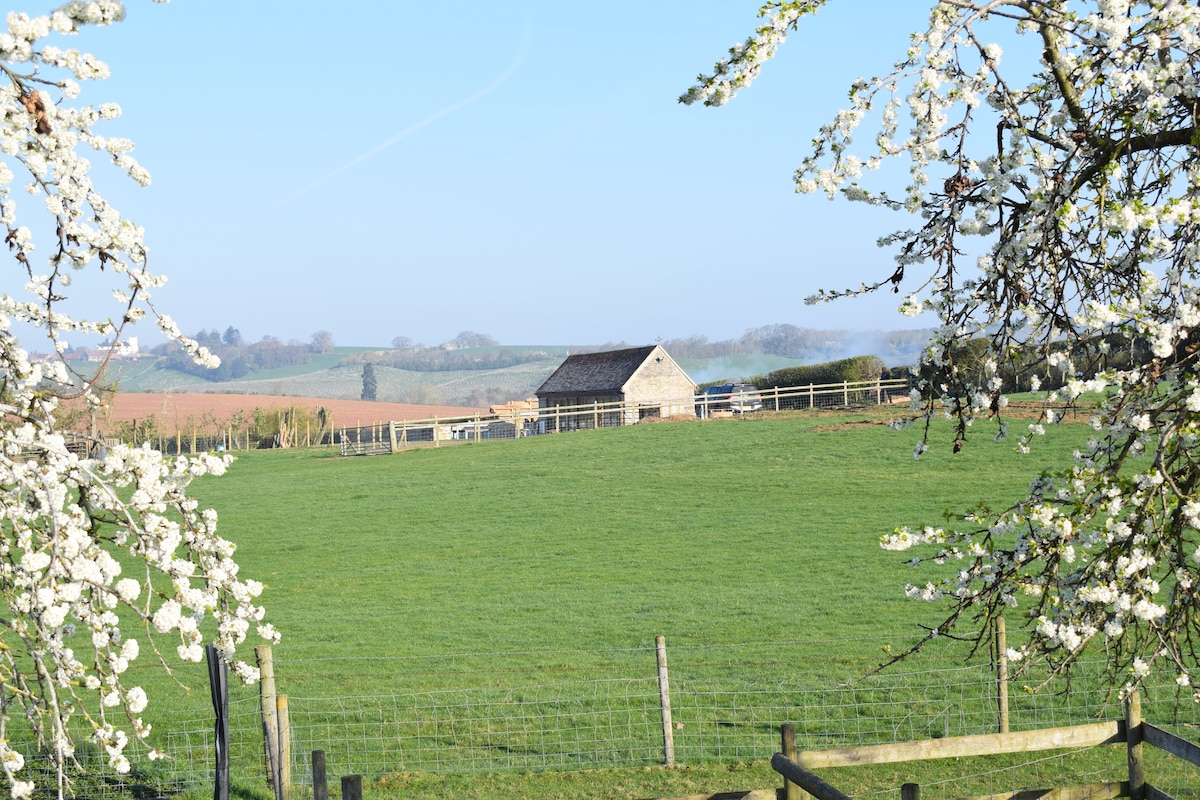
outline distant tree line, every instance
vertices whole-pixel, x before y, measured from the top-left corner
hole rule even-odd
[[[547,352],[540,350],[509,349],[504,348],[479,351],[471,350],[446,350],[439,346],[373,352],[348,356],[340,362],[340,366],[353,366],[368,360],[375,365],[418,372],[427,372],[498,369],[547,359]]]
[[[164,369],[176,370],[212,382],[221,382],[241,379],[262,371],[310,363],[314,353],[327,353],[333,351],[333,337],[328,331],[318,331],[309,345],[293,340],[286,344],[269,334],[256,343],[247,344],[237,328],[230,326],[222,333],[218,329],[202,330],[191,337],[201,345],[206,347],[221,359],[221,365],[214,370],[198,365],[176,343],[168,343],[157,346],[151,352],[165,359]]]
[[[871,355],[854,357],[824,363],[785,368],[752,378],[747,381],[760,389],[778,387],[791,387],[813,385],[824,385],[845,382],[853,383],[878,380],[887,372],[883,362],[878,356]]]
[[[742,355],[773,355],[815,363],[829,362],[856,353],[875,353],[887,364],[912,364],[931,333],[923,330],[869,333],[801,328],[791,324],[775,324],[749,329],[739,338],[712,342],[699,334],[665,341],[661,345],[676,359],[706,359]],[[215,383],[249,377],[260,371],[310,363],[314,354],[328,354],[334,351],[334,339],[330,331],[318,330],[307,344],[293,339],[285,343],[269,334],[256,343],[246,343],[238,329],[231,326],[221,332],[218,328],[200,331],[192,337],[220,357],[222,364],[215,371],[199,367],[176,345],[159,345],[152,352],[167,359],[164,368],[177,370]],[[416,372],[478,371],[501,369],[544,360],[567,348],[500,347],[493,336],[465,330],[443,345],[427,346],[403,335],[392,339],[392,349],[348,356],[338,366],[359,366],[369,361],[372,365]],[[610,341],[600,345],[570,348],[571,353],[595,352],[636,346],[622,341]]]
[[[500,347],[496,339],[489,335],[464,330],[448,343],[434,346],[426,346],[406,336],[398,336],[392,339],[392,351],[376,351],[348,356],[338,366],[355,366],[369,361],[373,365],[418,372],[477,371],[500,369],[544,360],[567,352],[569,348],[552,348]],[[610,342],[603,345],[570,348],[569,353],[593,352],[630,347],[623,342],[617,343]]]
[[[664,341],[662,345],[674,358],[705,359],[739,355],[772,355],[813,362],[834,360],[855,352],[872,351],[887,363],[905,363],[926,344],[930,337],[930,330],[893,331],[873,333],[802,328],[789,324],[772,324],[747,330],[740,338],[711,342],[704,336],[697,335]]]

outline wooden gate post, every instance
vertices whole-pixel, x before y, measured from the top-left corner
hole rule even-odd
[[[1145,774],[1142,741],[1142,718],[1139,693],[1134,689],[1126,699],[1125,708],[1130,800],[1145,800]]]
[[[784,723],[781,727],[781,751],[784,756],[791,761],[796,762],[795,725]],[[784,800],[811,800],[811,795],[786,777],[784,777]]]

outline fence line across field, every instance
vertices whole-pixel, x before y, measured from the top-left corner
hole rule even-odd
[[[394,772],[473,773],[536,770],[576,770],[769,760],[778,749],[780,724],[794,723],[797,747],[807,750],[868,746],[901,741],[997,733],[1001,728],[997,664],[987,662],[945,667],[944,654],[917,665],[918,671],[888,672],[867,676],[832,675],[785,646],[731,648],[737,669],[705,648],[672,648],[669,685],[663,685],[658,647],[612,652],[609,664],[589,653],[584,664],[546,673],[546,653],[530,653],[528,669],[486,670],[487,656],[450,656],[441,664],[457,686],[357,696],[328,691],[345,680],[326,680],[321,671],[337,672],[338,659],[276,661],[272,670],[279,697],[272,703],[245,698],[229,704],[230,762],[234,775],[267,777],[263,708],[286,709],[286,718],[275,720],[274,731],[287,730],[281,780],[288,786],[311,786],[310,753],[323,750],[330,776],[356,774],[372,779]],[[1007,724],[1016,731],[1094,722],[1120,707],[1098,665],[1083,665],[1068,694],[1012,692]],[[211,778],[211,719],[198,719],[177,724],[165,743],[174,782],[201,786]],[[1147,694],[1156,716],[1194,735],[1200,716],[1195,703],[1176,704],[1177,692],[1172,676],[1162,675]],[[350,659],[355,670],[393,670],[400,686],[413,661]],[[1022,688],[1036,683],[1043,676],[1030,674],[1013,683]]]
[[[541,434],[619,426],[662,415],[660,409],[678,404],[665,401],[633,404],[618,401],[578,405],[520,408],[521,404],[509,404],[496,413],[402,421],[375,421],[315,429],[307,420],[301,428],[288,430],[282,439],[280,434],[255,435],[248,425],[218,427],[193,425],[170,432],[159,430],[140,435],[136,423],[129,437],[108,436],[104,439],[110,445],[127,440],[133,446],[148,444],[167,455],[295,447],[340,446],[343,455],[367,455],[384,454],[407,448],[489,440],[508,440]],[[796,410],[888,404],[907,398],[912,382],[907,379],[878,380],[770,388],[717,396],[698,394],[693,400],[696,415],[702,418],[732,414],[730,407],[751,394],[761,398],[762,410]],[[95,445],[90,438],[82,437],[67,445],[85,454]]]
[[[631,403],[623,401],[597,402],[574,405],[547,405],[498,413],[387,422],[338,429],[342,455],[368,455],[385,454],[412,447],[437,447],[449,444],[512,439],[563,432],[624,426],[650,418],[660,418],[662,409],[678,405],[674,400]],[[763,411],[792,410],[890,404],[898,400],[907,400],[911,384],[907,378],[772,388],[724,394],[717,396],[701,394],[692,399],[695,415],[702,418],[734,414],[736,408],[745,407],[747,397],[760,398]]]

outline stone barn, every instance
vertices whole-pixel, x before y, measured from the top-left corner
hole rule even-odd
[[[634,424],[648,417],[663,417],[682,414],[694,415],[696,384],[660,345],[654,345],[620,350],[570,355],[535,393],[538,400],[539,424],[543,432]]]

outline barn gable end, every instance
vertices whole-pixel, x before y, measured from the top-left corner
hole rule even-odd
[[[553,419],[557,429],[633,424],[643,418],[694,413],[695,383],[659,344],[620,350],[572,355],[535,391],[540,409],[560,409]],[[585,413],[585,406],[605,406],[603,414]]]

